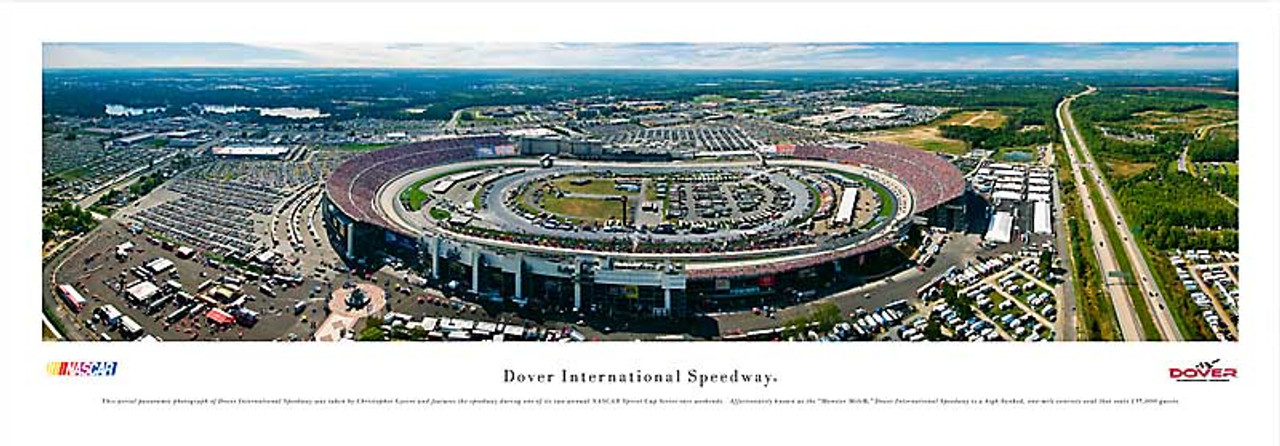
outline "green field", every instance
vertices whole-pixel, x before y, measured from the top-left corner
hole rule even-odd
[[[1207,107],[1184,112],[1177,112],[1161,110],[1152,110],[1134,113],[1127,123],[1141,129],[1157,132],[1179,132],[1192,133],[1198,127],[1231,121],[1239,118],[1236,111],[1227,109]]]
[[[552,213],[564,216],[582,219],[589,221],[602,221],[610,219],[622,219],[621,202],[594,198],[572,197],[559,198],[549,194],[544,196],[541,204],[543,208]]]
[[[401,200],[404,204],[406,209],[410,211],[416,211],[422,208],[422,204],[429,198],[429,194],[421,190],[421,186],[425,185],[430,180],[424,179],[415,182],[403,191],[400,196]]]
[[[599,195],[623,195],[622,192],[615,189],[616,181],[611,179],[591,178],[589,183],[580,186],[571,184],[571,181],[583,178],[588,178],[588,176],[571,176],[554,180],[553,184],[565,192],[576,193]]]
[[[962,141],[944,138],[936,125],[930,125],[875,131],[866,133],[860,136],[871,140],[890,142],[918,148],[930,151],[954,154],[962,154],[967,152],[967,145]]]
[[[1118,181],[1133,177],[1157,165],[1153,162],[1137,162],[1106,156],[1100,156],[1095,153],[1095,158],[1100,161],[1102,165],[1105,169],[1108,177]]]
[[[999,110],[972,110],[953,113],[949,116],[924,125],[866,132],[858,136],[872,140],[891,142],[910,146],[930,151],[954,154],[965,154],[968,150],[967,144],[963,141],[943,137],[939,128],[943,126],[960,125],[989,128],[998,128],[1008,120],[1008,116]]]
[[[830,171],[846,178],[862,183],[872,189],[880,197],[880,208],[876,218],[868,221],[867,226],[871,226],[892,216],[894,209],[894,198],[887,188],[879,184],[864,177],[839,171]],[[806,216],[806,219],[810,218],[817,208],[816,204]],[[810,187],[812,193],[815,201],[817,200],[817,189]]]
[[[442,221],[447,220],[451,217],[451,213],[444,209],[438,207],[434,207],[430,209],[429,214],[433,219]]]
[[[399,197],[407,210],[412,211],[416,211],[421,209],[424,202],[431,197],[429,193],[421,190],[423,185],[427,184],[433,181],[447,176],[469,171],[481,169],[485,167],[476,167],[474,168],[460,169],[436,174],[416,181],[406,188],[402,190]]]

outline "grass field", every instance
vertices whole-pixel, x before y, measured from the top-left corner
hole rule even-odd
[[[542,207],[551,213],[591,221],[602,221],[610,219],[621,219],[622,211],[620,202],[593,198],[573,197],[558,198],[553,195],[545,195],[542,200]]]
[[[1238,124],[1235,124],[1211,129],[1205,136],[1225,136],[1230,139],[1238,141]]]
[[[405,203],[406,209],[410,211],[416,211],[421,209],[423,203],[431,196],[426,192],[421,190],[423,185],[440,178],[468,171],[483,169],[483,167],[473,167],[475,168],[460,169],[442,173],[418,180],[414,182],[408,187],[401,191],[400,196],[401,201]]]
[[[55,175],[64,179],[73,181],[78,180],[86,176],[88,173],[87,169],[83,167],[78,167],[69,169],[59,173]]]
[[[1194,132],[1196,128],[1217,123],[1226,122],[1237,119],[1237,111],[1218,108],[1205,108],[1182,113],[1156,110],[1136,113],[1128,121],[1138,128],[1158,132],[1176,131],[1189,133]]]
[[[616,184],[615,180],[609,179],[592,179],[589,183],[580,186],[571,184],[572,180],[583,178],[582,176],[570,176],[552,181],[555,185],[565,192],[601,195],[618,195],[623,193],[615,189]]]
[[[870,132],[863,134],[862,137],[871,140],[888,142],[910,146],[930,151],[954,154],[964,154],[967,150],[966,144],[962,141],[950,139],[942,137],[939,129],[935,126],[919,126],[893,129]]]
[[[723,104],[731,101],[731,99],[720,95],[712,94],[705,94],[695,97],[693,100],[694,103],[702,104],[703,103],[714,103]]]
[[[1004,124],[1008,117],[999,110],[981,110],[979,111],[967,111],[959,112],[946,119],[936,123],[935,126],[952,125],[963,125],[990,128],[997,128]]]
[[[1105,157],[1100,157],[1102,162],[1110,172],[1110,177],[1114,180],[1123,180],[1135,176],[1157,165],[1153,162],[1133,162],[1116,159],[1109,159]]]
[[[401,193],[401,199],[405,204],[406,209],[414,212],[422,208],[422,203],[428,199],[429,194],[421,190],[421,186],[427,183],[430,179],[424,179],[413,183]]]
[[[429,212],[429,214],[433,219],[438,220],[446,220],[451,217],[451,213],[444,209],[437,207],[433,207]]]
[[[1238,175],[1238,164],[1231,162],[1200,162],[1193,165],[1196,171],[1202,174],[1221,174]]]
[[[964,111],[956,113],[944,119],[918,126],[881,130],[861,133],[860,137],[872,140],[890,142],[914,147],[930,151],[954,154],[964,154],[968,149],[966,144],[962,141],[942,137],[939,127],[946,125],[966,125],[993,128],[999,127],[1007,120],[1007,116],[997,110],[983,110],[979,111]]]

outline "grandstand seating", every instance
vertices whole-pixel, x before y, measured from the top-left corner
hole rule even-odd
[[[474,157],[477,148],[509,143],[505,137],[493,135],[454,138],[417,142],[365,154],[351,158],[336,168],[326,184],[328,194],[333,203],[345,214],[359,221],[391,229],[395,229],[376,211],[375,200],[378,189],[386,182],[410,172],[436,165],[467,160]]]
[[[852,164],[873,166],[896,176],[913,191],[916,213],[922,212],[960,196],[963,192],[965,183],[962,174],[946,160],[932,153],[896,144],[881,142],[868,142],[864,148],[846,149],[823,146],[801,146],[795,148],[795,157],[817,159]]]

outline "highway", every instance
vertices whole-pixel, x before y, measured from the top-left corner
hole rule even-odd
[[[1176,324],[1162,294],[1156,285],[1148,263],[1131,232],[1111,189],[1103,176],[1072,118],[1069,108],[1075,98],[1096,92],[1097,88],[1089,87],[1086,91],[1066,99],[1060,104],[1058,112],[1060,125],[1072,163],[1074,175],[1093,231],[1095,242],[1103,242],[1107,240],[1100,224],[1114,224],[1117,233],[1121,235],[1121,244],[1137,277],[1137,285],[1142,294],[1139,298],[1147,299],[1147,303],[1162,339],[1173,341],[1182,341],[1183,337]],[[1100,222],[1085,184],[1081,168],[1086,169],[1100,192],[1103,204],[1115,221]],[[1111,249],[1100,245],[1097,249],[1100,257],[1111,257]],[[1072,139],[1079,144],[1080,152],[1084,162],[1080,163],[1072,146]],[[1110,264],[1103,267],[1105,271],[1117,271],[1114,258],[1109,258]],[[1137,318],[1128,302],[1124,302],[1126,310],[1135,323]],[[1117,281],[1117,286],[1108,285],[1108,289],[1118,288],[1124,291],[1124,296],[1128,295],[1126,287]],[[1066,136],[1069,128],[1072,138]],[[1122,307],[1116,305],[1118,314]],[[1126,341],[1131,338],[1126,334]],[[1114,295],[1113,300],[1118,300]]]
[[[1128,341],[1142,341],[1142,333],[1138,318],[1134,311],[1127,289],[1122,282],[1108,280],[1107,273],[1119,270],[1114,254],[1105,243],[1106,235],[1098,220],[1097,211],[1093,207],[1089,192],[1082,171],[1082,164],[1077,156],[1072,138],[1067,133],[1068,126],[1072,126],[1074,134],[1074,124],[1069,115],[1069,105],[1077,97],[1095,92],[1091,86],[1087,91],[1065,98],[1059,105],[1056,113],[1063,139],[1070,162],[1075,184],[1085,212],[1085,216],[1094,241],[1093,247],[1099,262],[1104,285],[1103,289],[1111,299],[1116,312],[1123,340]]]

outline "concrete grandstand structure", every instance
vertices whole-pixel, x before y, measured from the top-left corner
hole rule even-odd
[[[562,172],[606,172],[610,175],[637,175],[648,170],[664,173],[694,172],[739,173],[756,178],[775,174],[782,182],[798,178],[833,178],[883,191],[879,214],[858,227],[811,237],[813,210],[801,217],[779,211],[759,229],[726,229],[716,234],[661,234],[649,228],[606,233],[592,228],[555,229],[537,233],[498,221],[479,229],[467,221],[512,217],[500,211],[518,185],[549,181],[546,168],[532,156],[493,156],[493,147],[513,143],[504,135],[477,135],[418,142],[356,156],[336,168],[327,183],[323,214],[330,238],[341,255],[352,263],[371,265],[393,257],[412,265],[446,291],[531,306],[647,316],[681,316],[761,305],[789,304],[802,300],[837,277],[856,276],[865,264],[906,261],[896,247],[922,219],[950,222],[953,212],[939,212],[960,201],[966,187],[960,171],[935,154],[884,142],[836,146],[803,146],[762,159],[700,161],[679,166],[668,163],[610,160],[607,153],[587,159],[556,161]],[[453,218],[429,218],[425,209],[409,209],[400,193],[413,188],[441,193],[451,187],[427,189],[431,181],[447,181],[450,186],[460,177],[473,182],[465,204],[449,203]],[[800,210],[819,208],[818,187],[812,188],[815,195],[783,200]],[[476,169],[490,169],[491,175],[456,175]],[[876,193],[850,194],[872,200]]]

